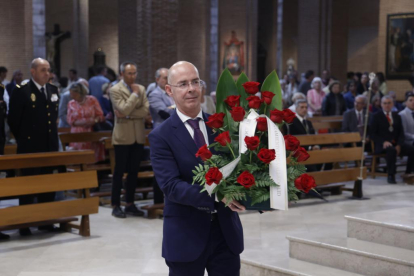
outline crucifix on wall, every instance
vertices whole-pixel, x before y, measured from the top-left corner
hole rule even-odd
[[[54,24],[54,31],[51,33],[46,33],[46,42],[47,58],[46,58],[50,64],[51,68],[59,78],[60,76],[60,43],[71,36],[70,32],[62,32],[61,33],[59,24]]]

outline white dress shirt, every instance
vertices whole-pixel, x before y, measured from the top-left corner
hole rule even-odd
[[[361,111],[358,111],[356,108],[355,110],[357,121],[358,124],[358,116],[362,117],[361,118],[361,125],[364,125],[364,120],[363,113],[362,109]]]
[[[42,86],[36,82],[32,79],[33,82],[41,93],[41,88],[43,87],[44,89],[44,91],[46,99],[48,99],[47,93],[46,84],[44,86]]]
[[[209,144],[209,142],[207,133],[207,129],[205,124],[204,119],[202,115],[202,111],[200,107],[200,111],[198,114],[195,118],[192,118],[186,115],[179,111],[178,107],[176,110],[179,117],[184,124],[191,136],[194,140],[194,131],[190,124],[187,121],[190,119],[201,118],[199,121],[199,127],[201,131],[203,134],[207,147]]]

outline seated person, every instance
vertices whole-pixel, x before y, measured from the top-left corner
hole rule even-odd
[[[340,93],[341,91],[340,83],[336,81],[329,85],[329,89],[330,93],[324,98],[322,106],[322,112],[323,116],[334,116],[343,115],[343,114],[346,110],[346,105],[345,100],[342,94]]]
[[[347,92],[343,95],[345,100],[347,110],[350,110],[354,108],[355,97],[358,95],[357,92],[357,85],[356,81],[352,80],[353,81],[348,82],[347,87]]]
[[[372,119],[370,128],[371,138],[375,144],[375,153],[386,153],[386,158],[388,173],[388,183],[393,184],[397,183],[395,179],[397,156],[401,154],[408,156],[406,171],[406,174],[413,172],[414,158],[414,146],[405,143],[405,137],[401,117],[395,112],[391,112],[393,105],[393,99],[389,96],[384,96],[381,101],[382,112],[378,112],[372,116]]]
[[[366,109],[365,109],[367,105],[367,100],[366,96],[358,95],[355,99],[354,106],[356,107],[352,109],[345,112],[343,117],[342,130],[344,132],[359,132],[363,137]]]
[[[392,97],[392,98],[394,102],[394,106],[392,111],[395,112],[399,112],[403,110],[404,108],[405,107],[401,103],[397,101],[397,96],[395,91],[389,91],[388,94],[388,96]]]
[[[406,144],[414,146],[414,92],[411,92],[406,94],[406,106],[404,110],[399,113],[401,117],[402,122],[405,136],[405,142]]]
[[[71,133],[92,132],[95,124],[105,121],[102,110],[97,99],[93,96],[88,96],[88,90],[82,83],[78,82],[71,85],[69,89],[72,100],[68,104],[68,108],[67,121],[71,127]],[[103,143],[82,142],[84,143],[71,143],[70,145],[73,149],[78,150],[91,149],[95,151],[95,158],[96,162],[105,160],[105,149]]]
[[[313,127],[312,122],[306,119],[308,111],[308,106],[307,101],[303,99],[300,99],[295,102],[296,108],[296,116],[291,124],[288,125],[284,125],[284,133],[292,135],[300,135],[315,134],[315,131]],[[318,166],[314,165],[306,165],[307,171],[310,172],[318,170]],[[312,146],[308,146],[307,150],[319,150],[321,146],[317,145]]]

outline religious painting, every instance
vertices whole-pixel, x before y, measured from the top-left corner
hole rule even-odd
[[[409,13],[405,14],[392,14],[388,15],[387,26],[386,72],[386,77],[389,79],[407,79],[414,71],[414,13]]]
[[[243,71],[245,66],[244,63],[244,42],[239,40],[238,39],[235,31],[231,31],[231,37],[229,41],[224,43],[225,49],[224,47],[223,65],[223,69],[228,69],[234,75],[239,75]]]

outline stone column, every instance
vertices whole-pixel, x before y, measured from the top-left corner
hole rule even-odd
[[[37,57],[46,58],[46,53],[45,36],[46,30],[45,7],[45,0],[32,0],[32,21],[33,43],[33,57]]]
[[[208,92],[214,91],[216,88],[218,79],[219,61],[219,19],[218,15],[219,11],[219,7],[218,0],[211,0],[210,13],[210,82]]]
[[[78,75],[81,77],[87,78],[88,74],[88,58],[89,36],[89,5],[88,0],[73,0],[73,30],[72,34],[73,44],[73,56],[74,54],[73,64],[74,68],[78,71]]]

